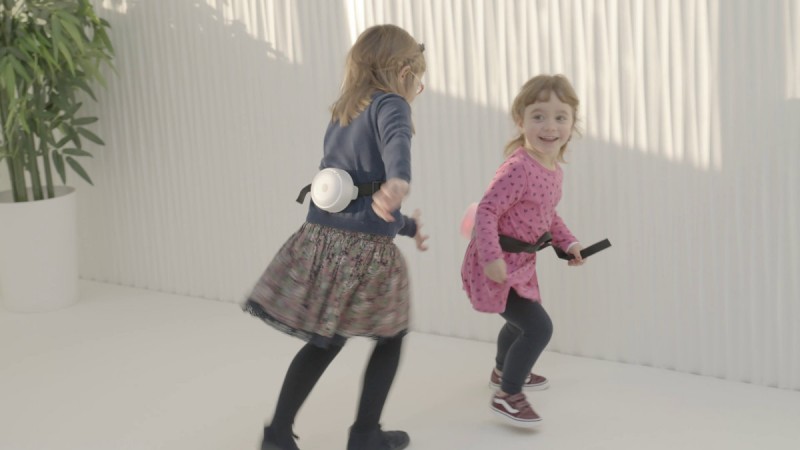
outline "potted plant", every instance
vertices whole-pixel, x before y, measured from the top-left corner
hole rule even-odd
[[[92,185],[91,179],[78,158],[92,156],[84,147],[85,140],[104,146],[103,141],[86,127],[98,119],[80,115],[83,100],[88,97],[96,101],[91,85],[95,82],[105,83],[101,70],[104,64],[111,67],[113,48],[108,36],[109,23],[97,16],[89,0],[0,0],[0,165],[6,166],[11,189],[0,193],[0,299],[6,308],[15,311],[43,311],[68,305],[77,301],[77,236],[75,190],[66,185],[68,169]],[[63,185],[54,185],[55,173]]]

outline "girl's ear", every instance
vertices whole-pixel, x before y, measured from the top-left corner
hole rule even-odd
[[[400,80],[404,80],[405,76],[411,71],[411,67],[408,65],[402,67],[400,72],[398,76]]]

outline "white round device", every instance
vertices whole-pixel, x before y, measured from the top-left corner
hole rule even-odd
[[[346,208],[352,200],[358,197],[358,188],[354,186],[351,176],[344,170],[336,168],[325,168],[316,174],[313,179],[311,185],[311,196],[314,203],[319,208],[329,212],[339,212]]]

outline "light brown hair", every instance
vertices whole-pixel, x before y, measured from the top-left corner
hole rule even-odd
[[[404,83],[399,76],[402,69],[408,65],[412,73],[419,76],[426,71],[426,63],[423,55],[424,45],[419,43],[406,31],[394,25],[377,25],[363,31],[347,55],[344,78],[339,97],[331,107],[332,119],[343,126],[348,125],[354,118],[368,107],[374,91],[393,92],[402,95],[413,89],[414,77],[405,77]]]

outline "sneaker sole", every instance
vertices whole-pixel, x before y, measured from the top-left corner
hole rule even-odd
[[[504,423],[523,428],[533,428],[537,426],[542,422],[541,418],[534,420],[523,420],[516,418],[494,408],[490,408],[493,413],[499,417],[502,418]]]
[[[540,391],[545,390],[549,388],[549,381],[538,385],[527,386],[523,386],[522,390],[526,391]],[[490,382],[489,386],[495,389],[500,389],[501,385]]]

